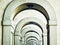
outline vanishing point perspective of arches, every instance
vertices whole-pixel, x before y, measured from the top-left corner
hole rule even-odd
[[[57,42],[56,37],[57,39],[56,35],[57,37],[56,32],[57,23],[55,13],[53,8],[52,7],[47,1],[43,0],[14,0],[10,2],[5,9],[2,20],[2,45],[57,45]]]

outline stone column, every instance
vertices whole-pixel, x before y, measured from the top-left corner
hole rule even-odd
[[[49,22],[50,30],[49,28],[50,34],[50,45],[57,45],[57,21],[55,20],[53,20]]]
[[[4,25],[3,28],[3,45],[11,45],[11,37],[10,39],[11,35],[11,32],[12,26],[8,25]]]

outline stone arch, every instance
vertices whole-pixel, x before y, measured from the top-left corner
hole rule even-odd
[[[47,12],[48,12],[48,14],[47,17],[48,15],[51,21],[48,22],[52,22],[52,21],[56,22],[56,17],[54,13],[55,13],[53,9],[50,4],[46,1],[38,1],[40,0],[36,1],[35,0],[31,1],[29,0],[23,1],[23,0],[20,2],[16,0],[15,0],[13,1],[12,1],[8,7],[6,9],[4,16],[4,21],[7,20],[5,21],[10,22],[8,21],[9,19],[11,23],[11,20],[14,16],[14,9],[15,11],[17,6],[18,8],[18,6],[23,4],[26,3],[31,3],[29,2],[34,3],[40,5],[40,7],[42,7],[46,10],[45,12],[47,15],[46,11]],[[5,24],[5,22],[2,23]],[[52,9],[52,13],[51,11]],[[38,4],[38,2],[39,2],[39,3]],[[13,5],[14,5],[14,6],[13,7]],[[12,9],[12,10],[11,11],[11,9]],[[44,12],[43,10],[42,11]],[[7,16],[7,17],[6,18],[6,16]],[[53,17],[54,17],[54,18],[53,19]],[[8,24],[8,23],[7,22],[7,24]],[[54,24],[54,23],[53,22],[53,24]],[[55,25],[56,25],[56,24],[55,23]]]
[[[49,18],[48,22],[47,23],[49,23],[47,24],[48,34],[50,35],[47,38],[49,38],[51,40],[49,41],[48,44],[49,45],[49,42],[50,42],[50,45],[57,45],[55,38],[56,39],[56,36],[53,35],[56,35],[56,26],[57,26],[56,15],[55,15],[54,9],[52,7],[47,1],[44,0],[38,0],[36,1],[36,0],[26,0],[25,1],[23,0],[21,1],[21,0],[14,0],[7,7],[4,14],[2,21],[3,23],[2,23],[3,32],[5,32],[3,33],[3,37],[5,37],[3,38],[3,45],[9,45],[10,44],[10,41],[9,40],[10,40],[10,36],[9,37],[11,30],[14,30],[14,27],[12,26],[12,23],[14,20],[13,20],[19,10],[17,10],[17,12],[15,12],[17,7],[20,7],[22,4],[26,4],[29,3],[29,4],[31,3],[32,4],[33,3],[33,4],[36,4],[37,7],[37,4],[40,5],[40,8],[42,8],[40,9],[40,12],[43,12],[44,15],[45,15],[46,18]],[[24,7],[24,5],[22,7]],[[8,32],[7,34],[6,32]],[[6,39],[8,39],[7,41]],[[41,9],[43,9],[41,10]],[[53,31],[55,31],[53,32]],[[54,37],[52,38],[52,37]],[[14,5],[14,6],[13,6]],[[18,8],[19,9],[19,8]],[[16,13],[16,14],[15,14]],[[8,34],[9,33],[9,34]],[[7,37],[8,37],[8,38]],[[8,44],[7,44],[8,43]]]
[[[46,45],[47,44],[47,40],[46,39],[47,39],[47,33],[46,32],[47,32],[47,30],[45,24],[39,19],[38,18],[30,17],[21,20],[17,23],[14,34],[15,34],[15,45],[18,44],[19,45],[20,42],[18,42],[19,40],[18,38],[19,36],[22,37],[22,35],[25,35],[26,32],[29,31],[29,29],[31,30],[35,30],[37,32],[41,35],[41,38],[43,36],[44,39],[45,40],[41,39],[43,43],[44,42],[44,43],[41,44],[43,44]],[[21,33],[23,30],[22,30],[24,26],[26,26],[25,24],[29,25],[29,24],[32,24],[28,22],[34,22],[37,23],[36,25],[40,28],[38,29],[36,26],[37,29],[35,29],[32,27],[29,28],[29,27],[27,29],[24,29],[25,30],[24,33],[21,34]],[[37,31],[41,29],[41,31]],[[29,24],[26,23],[29,23]],[[42,34],[39,33],[42,33]],[[40,26],[42,26],[40,27]],[[41,28],[41,27],[43,27]],[[42,30],[44,30],[42,31]],[[21,38],[20,39],[21,40]],[[32,23],[33,24],[33,23]],[[35,24],[34,25],[35,25]],[[37,24],[38,24],[38,25]],[[46,38],[46,39],[45,39]],[[45,42],[44,42],[45,41]]]

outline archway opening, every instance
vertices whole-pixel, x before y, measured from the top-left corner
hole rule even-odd
[[[18,15],[21,15],[23,13],[24,14],[28,12],[32,12],[35,13],[37,15],[38,12],[38,15],[41,15],[41,16],[39,16],[39,17],[43,17],[44,20],[45,20],[45,24],[47,24],[47,26],[45,26],[47,28],[47,33],[48,35],[47,35],[47,38],[48,40],[47,40],[48,42],[47,43],[49,44],[49,17],[47,11],[43,7],[37,4],[34,3],[26,3],[18,6],[18,7],[15,8],[14,12],[13,12],[12,20],[14,22],[15,25],[15,22],[14,21],[16,21],[18,19],[19,21],[16,24],[15,27],[18,23],[20,21],[19,18],[16,17],[19,17]],[[32,22],[29,22],[33,24]],[[38,17],[36,16],[38,18]],[[42,20],[42,18],[41,19]],[[36,12],[36,13],[35,13]],[[40,13],[39,12],[40,12]],[[32,14],[33,15],[33,14]],[[34,17],[34,16],[33,16]],[[17,18],[17,19],[16,18]],[[43,21],[44,22],[44,21]],[[29,23],[28,23],[29,24]],[[15,30],[14,30],[15,31]],[[43,37],[43,36],[42,36]]]

